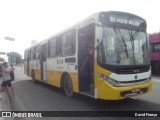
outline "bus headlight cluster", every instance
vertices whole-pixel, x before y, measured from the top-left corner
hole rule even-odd
[[[148,78],[147,78],[145,82],[150,82],[151,80],[151,76]]]
[[[113,86],[119,86],[119,82],[111,78],[101,74],[99,74],[99,77],[104,80],[106,81]]]
[[[99,73],[99,78],[100,78],[106,81],[111,85],[116,87],[120,87],[129,86],[141,84],[148,83],[151,79],[151,77],[144,79],[142,80],[144,81],[140,80],[142,81],[138,81],[132,80],[135,82],[129,81],[118,81],[104,75],[100,74]]]

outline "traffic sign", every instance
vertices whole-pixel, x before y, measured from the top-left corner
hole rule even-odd
[[[15,41],[15,39],[11,37],[7,37],[6,35],[5,40],[14,41]]]

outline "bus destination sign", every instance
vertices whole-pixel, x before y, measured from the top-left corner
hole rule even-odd
[[[138,27],[140,24],[138,21],[128,20],[129,19],[119,18],[114,16],[110,16],[109,18],[110,22],[115,23],[127,24]]]

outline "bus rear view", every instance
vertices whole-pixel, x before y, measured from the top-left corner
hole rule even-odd
[[[101,41],[96,49],[97,54],[95,62],[95,94],[95,98],[106,99],[115,100],[142,94],[150,91],[152,86],[151,79],[151,73],[149,56],[148,49],[148,43],[146,33],[146,21],[138,16],[132,14],[120,12],[101,12],[99,15],[99,21],[101,25],[102,31],[102,36]],[[95,44],[97,41],[95,39]]]

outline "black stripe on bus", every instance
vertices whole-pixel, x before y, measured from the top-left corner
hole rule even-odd
[[[65,58],[65,62],[67,63],[72,62],[76,62],[76,58],[74,57],[70,57],[72,58]]]

